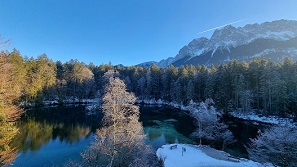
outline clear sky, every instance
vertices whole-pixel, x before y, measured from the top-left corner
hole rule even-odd
[[[260,23],[280,19],[284,19],[297,20],[297,0],[0,0],[0,34],[7,39],[11,39],[9,50],[15,48],[19,50],[23,56],[36,57],[41,54],[46,53],[49,57],[55,61],[59,60],[65,62],[71,59],[75,59],[87,63],[92,62],[96,65],[112,62],[114,64],[135,65],[147,61],[159,61],[166,58],[175,56],[178,52],[180,48],[189,43],[192,39],[204,36],[209,37],[213,31],[202,33],[198,33],[206,30],[226,24],[242,20],[232,25],[236,27],[251,23]]]

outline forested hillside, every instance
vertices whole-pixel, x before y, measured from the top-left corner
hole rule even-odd
[[[128,90],[134,92],[139,99],[160,99],[181,104],[188,104],[191,100],[199,102],[208,98],[213,98],[217,107],[227,112],[240,108],[242,112],[246,112],[251,109],[255,109],[265,115],[271,114],[283,116],[296,115],[297,107],[297,63],[292,61],[288,58],[279,63],[275,63],[263,58],[256,58],[249,63],[241,62],[234,60],[227,64],[223,64],[209,68],[200,65],[196,66],[182,66],[178,68],[171,65],[164,69],[154,65],[150,67],[143,67],[135,66],[127,67],[107,65],[101,65],[97,66],[91,63],[87,65],[76,60],[71,60],[65,63],[58,62],[54,62],[45,55],[41,55],[35,59],[31,58],[22,57],[19,51],[15,50],[11,53],[5,52],[1,52],[0,60],[0,71],[1,79],[0,83],[1,107],[6,108],[9,106],[24,104],[29,104],[42,105],[43,100],[55,100],[62,104],[64,99],[83,99],[100,97],[102,93],[103,77],[104,73],[109,70],[117,70],[127,85]]]

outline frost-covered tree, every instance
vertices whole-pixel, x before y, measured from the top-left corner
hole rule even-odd
[[[117,77],[111,76],[105,87],[105,93],[102,100],[103,113],[104,115],[102,122],[103,122],[103,127],[97,131],[96,141],[91,145],[90,149],[82,154],[83,158],[87,160],[87,165],[92,166],[102,163],[102,165],[113,166],[128,166],[134,163],[143,164],[139,166],[148,166],[152,163],[151,161],[154,157],[154,153],[148,146],[144,144],[144,139],[145,137],[141,123],[138,122],[139,116],[139,107],[135,105],[136,97],[131,93],[127,92],[125,83]]]
[[[260,88],[260,92],[263,102],[264,110],[268,111],[268,114],[270,114],[278,112],[284,109],[284,106],[286,106],[286,93],[285,95],[286,89],[287,89],[284,81],[280,75],[279,72],[274,69],[265,69],[262,74],[260,78],[260,83],[261,87]]]
[[[297,144],[296,146],[297,140],[297,127],[274,126],[268,129],[263,132],[260,131],[258,137],[254,139],[251,139],[251,143],[247,148],[250,158],[256,161],[265,162],[270,162],[275,165],[284,166],[288,166],[290,167],[297,166]]]
[[[129,76],[126,76],[124,79],[126,86],[128,91],[131,91],[133,86],[132,87],[132,83],[131,80]]]
[[[251,106],[253,95],[251,90],[243,90],[242,92],[241,90],[239,97],[240,95],[240,102],[242,109],[243,112],[246,113],[251,109]]]
[[[214,107],[212,106],[209,107],[207,103],[202,102],[199,104],[198,111],[193,113],[192,113],[196,121],[197,130],[192,135],[198,138],[199,138],[199,144],[202,144],[202,139],[208,138],[209,137],[208,133],[209,129],[210,126],[208,125],[212,124],[217,121],[217,117],[216,112]]]
[[[162,69],[159,68],[159,67],[154,64],[150,67],[151,81],[151,86],[153,98],[158,99],[160,98],[161,88],[161,75]]]
[[[150,71],[148,71],[148,73],[146,75],[146,83],[145,94],[147,98],[152,98],[152,77]]]
[[[194,95],[195,89],[194,84],[192,80],[189,80],[188,84],[187,85],[186,94],[187,102],[188,102],[193,99],[194,99],[195,93]]]
[[[234,100],[235,104],[234,104],[236,109],[240,108],[239,107],[240,101],[241,103],[240,96],[241,95],[243,94],[241,94],[244,90],[245,86],[244,81],[245,83],[244,79],[245,79],[243,75],[244,74],[238,74],[240,75],[233,77],[236,79],[233,79],[233,83],[232,84],[234,88]]]
[[[221,148],[223,151],[226,147],[226,146],[235,142],[236,142],[232,133],[228,128],[229,128],[228,125],[225,124],[221,122],[218,121],[214,123],[213,126],[210,131],[209,134],[210,137],[208,138],[210,139],[215,143],[221,144]]]
[[[183,86],[181,80],[181,78],[179,78],[174,82],[173,87],[173,91],[172,93],[173,97],[173,101],[177,102],[178,104],[182,104],[183,98],[182,100],[183,92]]]
[[[137,82],[137,89],[139,93],[138,97],[141,98],[141,99],[145,97],[145,94],[146,90],[145,92],[146,86],[146,77],[142,76]]]
[[[222,143],[222,149],[224,149],[226,145],[230,144],[235,142],[232,132],[228,130],[228,126],[221,122],[220,121],[218,116],[220,115],[212,105],[213,105],[213,100],[211,99],[207,99],[206,101],[199,104],[198,111],[192,112],[193,115],[196,121],[196,124],[197,128],[192,135],[198,138],[199,140],[199,144],[202,144],[202,139],[208,140],[209,141],[218,142]]]

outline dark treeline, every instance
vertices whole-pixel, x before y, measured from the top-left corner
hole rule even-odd
[[[200,65],[196,66],[182,66],[177,68],[172,65],[164,69],[152,64],[151,68],[135,66],[130,67],[114,66],[110,64],[97,66],[92,63],[88,65],[76,60],[71,60],[65,63],[58,62],[54,62],[45,55],[42,55],[36,58],[23,58],[17,49],[10,53],[2,52],[0,56],[1,85],[1,96],[6,96],[1,101],[2,106],[24,102],[33,102],[40,105],[43,100],[56,100],[60,102],[66,99],[73,98],[79,99],[100,97],[104,81],[103,74],[109,70],[117,70],[121,75],[127,86],[128,90],[134,92],[139,99],[161,99],[171,102],[187,105],[192,100],[198,102],[210,98],[214,100],[217,107],[227,112],[239,109],[243,112],[254,109],[265,115],[273,114],[283,116],[296,115],[297,107],[297,63],[292,61],[288,58],[279,63],[275,63],[263,58],[256,58],[249,63],[233,60],[227,64],[223,64],[209,68]]]

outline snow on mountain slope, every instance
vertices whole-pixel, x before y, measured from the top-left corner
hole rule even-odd
[[[169,58],[156,63],[159,67],[166,67],[172,64],[179,66],[185,64],[191,64],[190,60],[194,58],[199,56],[204,55],[209,52],[211,53],[208,58],[210,59],[220,51],[225,53],[231,52],[235,48],[239,46],[246,45],[251,43],[258,39],[269,39],[277,41],[284,41],[289,40],[297,36],[297,21],[287,20],[279,20],[277,21],[267,22],[260,24],[249,24],[243,27],[236,28],[231,25],[225,26],[224,28],[215,30],[213,34],[210,39],[203,37],[192,40],[189,44],[180,49],[178,54],[174,57]],[[259,52],[254,55],[249,55],[248,57],[255,56],[262,53]],[[268,48],[263,48],[264,50]],[[244,59],[243,57],[239,59]]]

